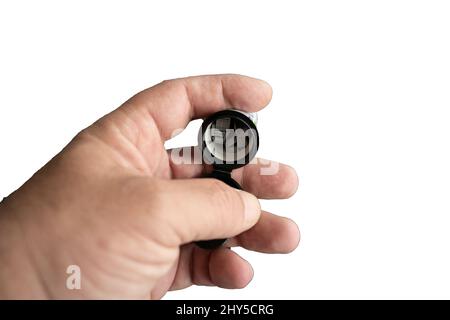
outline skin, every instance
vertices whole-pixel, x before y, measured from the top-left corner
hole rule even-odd
[[[252,280],[253,270],[250,264],[229,248],[235,246],[266,253],[289,253],[297,247],[300,237],[299,231],[294,221],[261,210],[258,199],[283,199],[292,196],[298,188],[298,176],[290,166],[280,164],[278,172],[273,175],[260,175],[261,164],[250,164],[233,172],[233,178],[240,183],[245,191],[238,191],[215,179],[198,178],[209,169],[201,164],[173,164],[163,143],[177,130],[186,127],[190,120],[204,117],[226,108],[238,108],[245,111],[256,112],[268,104],[272,95],[272,88],[265,81],[238,75],[214,75],[194,77],[165,81],[139,93],[80,133],[56,156],[20,188],[0,203],[0,298],[95,298],[160,299],[167,291],[186,288],[192,285],[218,286],[224,288],[243,288]],[[81,290],[66,289],[67,269],[68,265],[79,265],[82,274]],[[192,241],[217,238],[229,238],[225,246],[211,251],[197,248]]]

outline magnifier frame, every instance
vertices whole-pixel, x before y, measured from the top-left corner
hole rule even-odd
[[[225,110],[216,113],[205,119],[199,131],[199,146],[201,146],[203,160],[213,165],[213,171],[208,177],[210,177],[218,179],[230,186],[237,189],[242,189],[238,182],[231,178],[231,171],[250,163],[255,156],[259,147],[259,134],[255,124],[251,119],[242,112],[234,110]],[[242,129],[249,138],[249,149],[244,158],[238,159],[234,156],[232,161],[228,161],[221,159],[214,155],[208,147],[205,137],[208,130],[211,130],[210,126],[217,121],[222,119],[228,119],[239,122],[239,129]],[[196,244],[203,249],[214,249],[221,246],[227,239],[215,239],[211,240],[197,241]],[[213,137],[210,133],[208,137]],[[233,139],[235,139],[235,135],[233,135]],[[228,144],[224,141],[224,145]]]

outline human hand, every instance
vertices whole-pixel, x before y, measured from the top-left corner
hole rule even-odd
[[[257,198],[270,199],[286,198],[295,193],[298,183],[296,172],[290,167],[282,164],[274,175],[260,175],[261,167],[268,164],[251,164],[233,171],[233,178],[240,183],[245,191],[238,191],[215,179],[197,179],[209,168],[199,164],[175,164],[163,144],[176,130],[185,127],[192,119],[201,118],[223,109],[234,107],[254,113],[269,104],[272,93],[270,86],[263,81],[238,75],[215,75],[194,77],[165,81],[134,96],[120,107],[81,132],[53,159],[20,188],[0,204],[0,298],[160,298],[169,290],[183,289],[192,285],[213,285],[225,288],[243,288],[250,282],[253,272],[251,265],[228,247],[241,246],[250,250],[269,253],[286,253],[295,249],[299,241],[299,230],[293,221],[261,210]],[[67,290],[66,285],[66,267],[77,264],[81,270],[81,290]],[[196,247],[192,241],[218,238],[229,238],[224,247],[211,251]]]

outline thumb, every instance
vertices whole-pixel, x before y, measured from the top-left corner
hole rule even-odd
[[[177,245],[200,240],[206,240],[233,237],[251,228],[259,219],[261,211],[258,199],[250,193],[232,188],[217,179],[184,179],[182,180],[167,180],[163,192],[160,196],[159,203],[165,220],[176,236]]]

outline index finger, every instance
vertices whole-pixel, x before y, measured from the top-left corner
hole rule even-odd
[[[185,128],[192,119],[202,118],[221,110],[233,107],[248,112],[255,112],[261,110],[270,102],[272,95],[272,90],[269,84],[263,80],[235,74],[225,74],[223,75],[213,75],[197,76],[164,81],[156,86],[147,89],[130,98],[120,109],[132,109],[132,111],[142,111],[148,114],[154,119],[163,140],[167,140],[171,138],[174,131]]]

